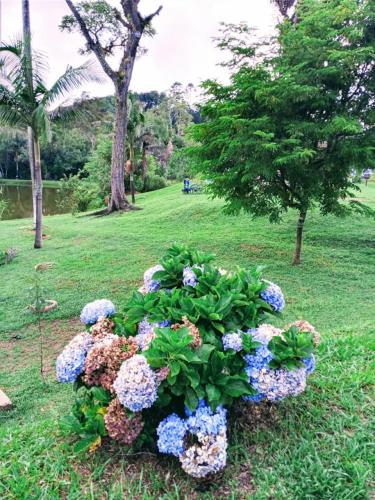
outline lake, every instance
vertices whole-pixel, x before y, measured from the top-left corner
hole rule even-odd
[[[4,199],[9,203],[2,217],[2,220],[6,220],[32,217],[33,211],[32,203],[31,186],[29,185],[0,185],[0,190]],[[57,188],[49,187],[45,187],[43,190],[43,215],[53,215],[63,213],[67,210],[59,206],[60,195]]]

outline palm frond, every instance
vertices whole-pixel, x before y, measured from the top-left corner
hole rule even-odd
[[[12,106],[6,105],[0,105],[0,125],[15,128],[22,128],[28,125],[26,121],[25,122],[25,117],[16,109]]]
[[[52,105],[56,100],[64,98],[70,92],[77,89],[84,83],[95,82],[99,83],[103,82],[103,77],[101,76],[95,63],[89,61],[76,68],[69,66],[64,74],[53,84],[45,98],[45,105],[48,106]]]
[[[51,121],[58,121],[67,124],[71,124],[75,122],[84,121],[93,121],[94,115],[89,110],[85,109],[80,106],[81,102],[77,103],[64,105],[64,103],[50,111],[49,110],[49,114]]]

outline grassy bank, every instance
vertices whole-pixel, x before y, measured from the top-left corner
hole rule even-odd
[[[31,186],[31,180],[17,179],[0,179],[0,186],[2,185],[15,186]],[[43,186],[46,187],[55,188],[59,187],[59,182],[61,181],[51,180],[43,180]]]
[[[291,498],[356,499],[369,498],[371,466],[371,418],[373,411],[370,390],[373,379],[374,298],[375,238],[374,221],[353,217],[341,220],[312,213],[307,220],[303,265],[295,268],[290,265],[293,250],[296,215],[291,212],[281,225],[275,226],[262,219],[253,221],[247,216],[223,217],[220,202],[209,200],[203,195],[182,196],[177,186],[139,196],[137,202],[144,210],[105,218],[61,216],[46,217],[44,231],[48,236],[41,251],[33,251],[29,220],[0,221],[1,245],[17,247],[19,254],[14,263],[1,268],[0,307],[0,387],[4,387],[15,402],[15,410],[0,416],[0,498],[224,498]],[[305,394],[276,406],[262,425],[254,425],[246,415],[235,419],[230,440],[229,465],[224,475],[209,492],[197,493],[192,482],[183,475],[173,460],[150,456],[125,457],[125,451],[116,447],[103,449],[95,456],[75,457],[69,439],[62,437],[57,425],[59,416],[67,412],[73,398],[71,388],[53,381],[53,362],[61,347],[79,328],[76,317],[85,303],[96,298],[108,297],[121,307],[133,289],[140,284],[144,269],[152,265],[173,241],[185,242],[216,253],[218,262],[225,268],[266,264],[265,276],[281,285],[288,300],[283,322],[303,317],[317,326],[323,338],[318,354],[318,367]],[[34,264],[53,261],[53,267],[42,276],[50,297],[58,301],[59,307],[49,315],[45,324],[45,363],[49,369],[46,386],[41,382],[38,370],[39,344],[33,316],[26,310],[31,298],[28,290],[33,282]],[[375,183],[370,183],[360,196],[375,207]]]

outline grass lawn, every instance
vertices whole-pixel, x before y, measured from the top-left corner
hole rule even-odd
[[[4,178],[0,179],[0,186],[2,185],[17,186],[31,186],[31,180],[17,179],[2,179]],[[52,180],[44,180],[43,183],[43,187],[48,187],[55,188],[59,187],[60,181]]]
[[[0,415],[0,498],[137,499],[227,498],[284,499],[371,499],[371,475],[374,464],[372,418],[375,412],[373,403],[375,311],[375,221],[356,217],[342,219],[311,213],[307,219],[302,266],[291,267],[297,214],[290,213],[281,225],[270,225],[265,219],[251,220],[248,216],[228,217],[221,213],[221,202],[210,200],[203,195],[182,196],[177,185],[162,190],[138,196],[137,202],[144,210],[110,217],[74,217],[70,215],[46,217],[44,221],[47,238],[41,251],[32,250],[31,220],[0,221],[1,248],[16,247],[19,255],[11,264],[0,268],[0,385],[15,402],[14,409]],[[143,270],[154,264],[168,246],[175,241],[188,243],[216,253],[218,263],[224,268],[266,264],[265,276],[283,288],[288,303],[281,323],[303,318],[313,323],[322,334],[322,342],[318,349],[318,366],[304,395],[284,402],[270,409],[265,420],[254,424],[254,411],[238,408],[231,427],[228,468],[207,492],[197,491],[193,482],[180,471],[178,463],[168,458],[149,455],[128,455],[125,449],[109,444],[94,455],[74,456],[71,439],[62,436],[58,427],[58,417],[68,412],[73,399],[72,387],[56,384],[53,375],[53,363],[62,346],[80,329],[77,316],[84,304],[97,298],[110,298],[120,308],[134,288],[141,283]],[[59,306],[44,321],[44,358],[48,370],[47,383],[43,384],[38,372],[39,345],[35,319],[28,310],[35,263],[54,262],[53,267],[42,275],[48,297],[58,300]],[[375,186],[372,181],[360,196],[375,208]]]

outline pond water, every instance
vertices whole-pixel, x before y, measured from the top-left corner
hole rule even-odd
[[[0,185],[0,190],[2,193],[2,197],[6,200],[8,204],[2,217],[2,220],[6,220],[32,217],[33,210],[32,201],[31,186],[29,185],[20,186],[10,185]],[[64,209],[59,206],[60,196],[57,188],[45,187],[43,190],[43,215],[53,215],[63,213]]]

